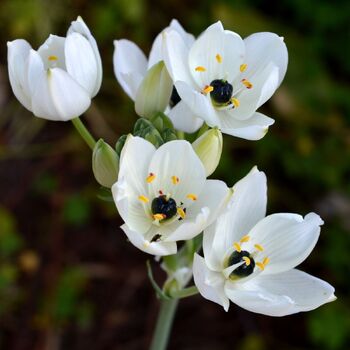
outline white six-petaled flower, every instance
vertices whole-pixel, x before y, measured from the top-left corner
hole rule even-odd
[[[323,304],[335,300],[334,288],[326,282],[294,268],[305,260],[315,246],[320,233],[320,226],[324,223],[316,213],[310,213],[304,217],[296,214],[284,213],[270,215],[265,217],[267,197],[266,178],[264,173],[254,168],[251,172],[234,186],[234,191],[226,212],[218,217],[217,221],[204,231],[203,241],[204,259],[196,253],[193,266],[194,280],[202,296],[223,306],[227,312],[230,301],[250,311],[273,316],[281,316],[314,309]]]
[[[231,192],[223,182],[218,180],[206,180],[205,170],[203,165],[188,141],[180,140],[168,142],[157,149],[149,142],[139,137],[129,135],[121,154],[118,180],[112,187],[113,197],[118,211],[125,223],[122,227],[132,244],[145,252],[156,255],[166,255],[175,254],[177,250],[176,241],[191,239],[200,233],[213,222],[226,203]]]
[[[189,113],[184,117],[181,112],[175,114],[176,109],[173,113],[172,119],[176,128],[188,132],[198,129],[204,121],[210,126],[220,128],[224,133],[251,140],[257,140],[263,137],[274,120],[255,111],[271,97],[284,78],[287,66],[288,54],[283,39],[274,33],[256,33],[243,40],[239,35],[231,31],[225,30],[220,21],[205,30],[191,46],[186,43],[178,32],[170,28],[163,33],[163,58],[169,73],[182,100],[190,109],[195,117]]]
[[[66,37],[51,35],[37,51],[33,50],[29,43],[21,38],[8,43],[8,60],[9,78],[14,94],[21,103],[36,116],[45,119],[66,121],[79,116],[87,110],[91,102],[91,98],[96,95],[101,85],[102,77],[102,69],[101,60],[96,42],[83,20],[79,16],[76,21],[72,22]]]

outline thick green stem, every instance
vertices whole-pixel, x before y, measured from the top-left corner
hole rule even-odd
[[[96,143],[95,139],[93,137],[85,126],[82,122],[79,117],[71,120],[74,126],[78,132],[90,148],[93,150]]]
[[[167,346],[169,337],[178,303],[178,299],[171,299],[169,300],[162,300],[160,310],[158,316],[156,327],[154,332],[152,342],[149,350],[165,350]]]

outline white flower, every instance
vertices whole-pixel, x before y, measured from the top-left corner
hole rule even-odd
[[[9,78],[14,94],[21,103],[36,116],[45,119],[66,121],[79,116],[87,110],[91,102],[91,98],[95,96],[100,88],[102,77],[102,71],[101,60],[95,40],[83,20],[79,16],[76,21],[72,22],[66,37],[51,35],[37,51],[33,50],[28,42],[22,39],[18,39],[8,43],[8,60]]]
[[[113,62],[115,75],[119,83],[130,98],[138,104],[139,89],[149,70],[156,64],[163,60],[163,34],[166,30],[170,29],[176,32],[183,42],[186,47],[190,47],[193,43],[195,39],[192,35],[186,32],[177,20],[172,20],[169,26],[162,31],[154,40],[148,59],[136,44],[126,39],[116,40],[114,42],[115,48]],[[171,120],[177,124],[187,123],[187,119],[191,121],[187,130],[189,132],[194,132],[202,125],[203,121],[197,118],[197,124],[192,122],[193,118],[193,112],[188,108],[186,104],[179,100],[179,97],[174,89],[171,97],[170,106],[165,110],[168,116]],[[140,114],[140,110],[136,109],[136,113]],[[174,119],[174,115],[178,116]]]
[[[272,33],[256,33],[243,40],[238,34],[224,29],[220,21],[207,28],[190,47],[175,30],[169,29],[164,34],[164,50],[163,55],[166,66],[173,80],[179,95],[197,117],[182,125],[182,116],[173,115],[174,120],[179,119],[178,126],[175,122],[176,127],[184,131],[191,125],[198,125],[198,118],[201,118],[209,125],[219,127],[224,133],[251,140],[256,140],[263,137],[274,120],[255,111],[271,97],[282,81],[286,72],[288,57],[287,50],[282,38]]]
[[[234,186],[234,190],[227,211],[214,223],[204,231],[203,246],[204,258],[195,254],[193,269],[195,282],[202,296],[223,306],[227,312],[230,301],[250,311],[273,316],[281,316],[314,309],[323,304],[335,300],[334,288],[326,282],[294,268],[306,259],[316,244],[320,233],[320,225],[324,224],[319,216],[314,213],[310,213],[304,217],[296,214],[282,213],[265,216],[267,198],[266,193],[266,178],[264,173],[254,168],[251,172]]]
[[[197,235],[213,222],[225,204],[231,192],[222,181],[214,180],[206,180],[205,171],[202,163],[188,141],[179,140],[167,142],[157,149],[149,142],[139,137],[129,136],[121,154],[118,180],[112,187],[113,197],[119,213],[126,223],[121,227],[133,245],[146,252],[155,255],[169,255],[177,252],[176,241],[190,239]]]

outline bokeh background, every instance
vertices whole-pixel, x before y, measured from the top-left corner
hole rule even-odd
[[[8,83],[6,60],[6,41],[25,37],[36,49],[50,33],[64,35],[71,21],[81,14],[97,39],[103,60],[104,76],[102,89],[83,118],[94,135],[114,144],[119,136],[130,131],[136,119],[132,104],[114,79],[112,61],[113,39],[126,38],[134,41],[147,53],[156,34],[174,18],[178,19],[188,31],[197,35],[210,24],[220,19],[225,27],[246,36],[256,31],[273,31],[284,37],[289,50],[290,64],[284,83],[275,95],[261,110],[277,120],[263,140],[254,143],[225,136],[222,162],[214,175],[231,185],[256,164],[268,175],[269,197],[268,212],[297,212],[303,214],[316,210],[325,220],[320,240],[316,248],[301,268],[326,280],[335,286],[338,300],[312,312],[280,318],[272,318],[254,314],[233,306],[227,314],[218,306],[198,296],[181,301],[176,318],[169,349],[236,349],[253,350],[276,349],[318,349],[333,350],[350,348],[350,263],[350,89],[348,83],[350,68],[350,2],[346,0],[281,0],[277,2],[258,0],[235,1],[231,0],[166,0],[116,0],[98,1],[76,0],[0,0],[0,317],[0,348],[8,350],[147,349],[157,314],[158,303],[146,275],[145,261],[150,257],[133,247],[118,228],[121,223],[113,204],[101,201],[97,196],[99,187],[92,176],[90,151],[69,123],[49,122],[35,118],[14,98]],[[162,282],[164,274],[154,265],[157,281]]]

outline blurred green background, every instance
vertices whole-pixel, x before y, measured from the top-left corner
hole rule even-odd
[[[269,189],[268,212],[297,212],[303,214],[316,210],[325,221],[317,248],[300,268],[326,280],[335,286],[338,300],[315,311],[279,319],[253,314],[234,306],[226,314],[220,307],[197,296],[180,302],[169,349],[235,349],[254,350],[277,349],[318,349],[333,350],[350,348],[350,269],[349,265],[350,239],[350,90],[348,82],[350,70],[350,2],[345,0],[294,0],[266,1],[200,0],[178,1],[116,0],[98,1],[76,0],[0,0],[0,326],[0,349],[68,349],[147,349],[157,313],[157,301],[146,276],[145,262],[148,257],[129,244],[119,228],[121,222],[112,203],[103,202],[96,197],[98,188],[91,171],[91,153],[69,123],[51,123],[33,117],[14,97],[8,84],[6,60],[6,41],[25,37],[36,49],[50,33],[64,35],[71,21],[81,14],[98,40],[104,69],[102,89],[83,118],[94,135],[114,144],[117,137],[130,131],[136,119],[132,104],[114,79],[112,60],[114,39],[127,38],[134,41],[148,54],[153,38],[176,17],[190,33],[197,35],[210,24],[220,19],[226,28],[245,36],[258,31],[273,31],[284,37],[289,50],[290,62],[285,81],[275,95],[261,110],[277,121],[262,141],[252,142],[225,136],[222,162],[214,175],[231,185],[256,164],[267,173]],[[165,278],[161,271],[156,270],[157,280]]]

